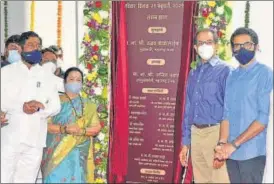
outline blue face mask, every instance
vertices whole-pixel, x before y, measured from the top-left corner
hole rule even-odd
[[[7,58],[9,63],[13,63],[17,62],[21,60],[21,56],[18,51],[19,50],[9,50],[8,57],[9,58]]]
[[[65,85],[65,89],[68,93],[69,92],[77,94],[81,91],[82,87],[82,83],[78,82],[74,82],[72,83],[66,83]]]
[[[42,56],[41,52],[37,50],[33,50],[35,51],[27,52],[22,52],[22,56],[25,61],[32,65],[37,64],[41,62]]]
[[[255,51],[251,51],[244,48],[239,49],[241,50],[236,51],[233,53],[235,57],[238,61],[240,64],[245,65],[251,61],[254,57],[255,55]]]

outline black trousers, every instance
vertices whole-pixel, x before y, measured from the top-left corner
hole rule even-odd
[[[227,166],[227,168],[231,184],[232,183],[262,183],[264,173],[266,158],[266,156],[260,156],[248,160],[240,161],[228,159],[226,162]]]

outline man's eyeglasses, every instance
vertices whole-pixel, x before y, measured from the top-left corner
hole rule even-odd
[[[201,46],[205,44],[208,45],[213,45],[215,42],[212,40],[208,40],[206,41],[197,41],[197,46]]]
[[[255,43],[251,42],[246,42],[242,44],[238,43],[233,43],[233,45],[232,45],[234,52],[236,50],[240,50],[242,47],[248,50],[250,50],[251,49],[254,44],[255,46]]]

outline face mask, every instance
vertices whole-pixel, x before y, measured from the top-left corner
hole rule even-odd
[[[55,72],[57,68],[56,64],[52,63],[54,62],[49,61],[41,66],[47,71],[53,73]]]
[[[57,68],[62,68],[63,62],[59,57],[57,60]]]
[[[32,65],[37,64],[41,62],[42,56],[41,52],[37,50],[29,52],[22,52],[22,56],[25,61]]]
[[[69,92],[77,94],[81,91],[82,87],[82,83],[78,82],[74,82],[72,83],[66,83],[65,85],[65,89],[68,93]]]
[[[239,49],[241,50],[236,51],[233,53],[235,57],[238,61],[240,64],[245,65],[251,61],[254,57],[255,55],[255,51],[251,51],[244,48]]]
[[[17,62],[21,60],[21,56],[18,51],[19,50],[9,50],[8,58],[7,58],[9,63],[13,63]]]
[[[203,45],[198,47],[198,53],[201,58],[207,61],[208,60],[212,57],[214,53],[214,49],[213,46],[208,46],[210,45],[203,44]]]

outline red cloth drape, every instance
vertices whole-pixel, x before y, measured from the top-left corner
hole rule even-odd
[[[108,174],[108,183],[122,183],[125,181],[125,177],[127,173],[128,151],[128,120],[129,116],[128,95],[128,73],[127,50],[126,18],[125,5],[125,1],[119,2],[112,2],[113,7],[112,12],[112,54],[111,62],[112,66],[112,88],[111,111],[110,134],[110,138]]]
[[[181,147],[182,131],[182,121],[183,117],[185,100],[186,92],[186,85],[191,62],[194,56],[193,49],[194,28],[194,16],[196,12],[196,7],[197,1],[184,1],[184,13],[183,26],[182,47],[181,66],[178,84],[177,99],[176,109],[175,126],[175,130],[174,153],[174,162],[173,183],[181,183],[182,179],[182,167],[179,160],[179,155]],[[187,169],[184,169],[185,177],[183,183],[192,183],[192,168],[190,160],[189,165]]]

